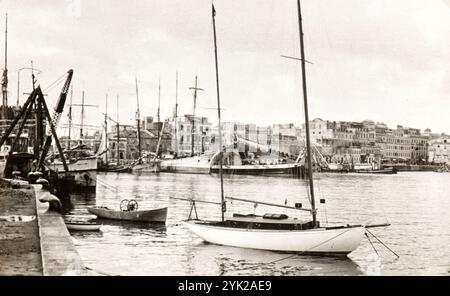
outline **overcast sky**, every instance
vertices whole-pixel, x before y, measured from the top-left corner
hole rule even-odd
[[[17,97],[17,69],[29,66],[31,59],[42,72],[37,78],[44,89],[69,69],[74,69],[74,103],[80,102],[82,89],[86,91],[86,103],[101,106],[88,112],[89,123],[100,123],[100,114],[105,108],[105,95],[109,93],[109,114],[116,116],[116,94],[120,97],[120,120],[131,124],[136,108],[134,77],[138,76],[141,108],[141,115],[155,115],[158,101],[158,80],[161,79],[161,113],[163,118],[171,115],[175,102],[175,72],[179,72],[179,108],[181,114],[192,113],[192,93],[189,89],[198,74],[199,84],[206,91],[199,93],[197,113],[216,121],[215,77],[211,13],[211,0],[130,0],[126,1],[116,0],[0,0],[1,26],[3,32],[5,12],[9,17],[9,103],[15,104]],[[307,66],[310,117],[334,120],[360,121],[368,119],[385,123],[394,128],[397,124],[424,129],[428,127],[435,132],[450,132],[450,0],[302,0],[307,59],[315,64]],[[296,0],[215,0],[223,120],[249,122],[265,125],[273,123],[303,123],[299,62],[283,59],[280,55],[299,56]],[[29,91],[31,84],[28,71],[21,71],[21,92]],[[50,103],[53,107],[61,86],[48,91]]]

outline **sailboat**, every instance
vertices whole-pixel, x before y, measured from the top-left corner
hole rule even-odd
[[[311,208],[307,209],[298,204],[294,207],[254,201],[240,198],[224,197],[223,184],[222,156],[219,161],[221,186],[221,203],[217,202],[221,209],[221,221],[209,221],[193,219],[183,222],[188,229],[205,241],[216,244],[236,247],[297,253],[302,254],[345,256],[353,251],[358,247],[366,232],[366,228],[388,226],[390,224],[368,225],[348,225],[328,227],[322,227],[317,219],[317,211],[315,203],[310,137],[307,98],[307,92],[305,70],[305,58],[300,1],[297,0],[302,71],[302,78],[305,120],[306,129],[307,156],[309,192],[311,200]],[[257,204],[263,204],[277,207],[294,209],[309,212],[313,220],[302,221],[283,214],[247,215],[234,214],[232,218],[225,219],[226,206],[225,199],[237,200]],[[215,20],[216,12],[212,4],[212,12],[215,53],[216,79],[219,125],[219,143],[221,148],[221,129],[219,83]],[[195,208],[195,200],[191,200],[191,214]]]

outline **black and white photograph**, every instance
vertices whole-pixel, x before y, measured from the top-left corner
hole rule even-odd
[[[450,0],[127,0],[0,0],[0,61],[1,71],[0,142],[0,277],[69,276],[84,277],[133,276],[159,276],[180,278],[173,289],[192,295],[242,291],[267,292],[274,288],[271,278],[310,276],[450,276]],[[239,279],[218,284],[194,281],[206,277]]]

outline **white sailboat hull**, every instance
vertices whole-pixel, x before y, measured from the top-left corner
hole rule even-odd
[[[365,228],[362,226],[332,229],[320,228],[308,230],[272,230],[235,228],[211,225],[193,222],[184,222],[188,229],[205,241],[210,243],[236,247],[276,251],[313,254],[345,255],[355,250],[359,245],[365,233]]]

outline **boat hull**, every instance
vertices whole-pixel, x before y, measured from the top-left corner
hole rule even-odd
[[[297,253],[321,255],[332,255],[341,256],[349,254],[358,247],[365,233],[365,228],[362,226],[335,228],[329,229],[325,228],[321,228],[306,230],[278,230],[256,229],[249,229],[218,226],[190,221],[191,222],[184,222],[188,229],[205,241],[214,244],[245,248]]]
[[[68,164],[67,163],[70,174],[74,176],[74,190],[79,191],[95,191],[96,187],[97,171],[97,158],[87,158],[85,159],[80,159]],[[64,167],[63,167],[62,163],[55,163],[49,166],[50,169],[57,172],[61,176],[65,175]]]
[[[2,160],[0,160],[0,178],[3,178],[4,176],[4,172],[6,165],[6,161]]]
[[[369,170],[360,170],[356,171],[357,173],[366,174],[397,174],[397,170],[390,168],[391,169],[387,169]]]
[[[304,177],[304,169],[301,165],[297,164],[278,164],[276,165],[251,165],[229,166],[223,166],[222,170],[224,174],[249,175],[274,176],[300,176]],[[211,169],[211,173],[219,173],[219,167],[214,165]]]
[[[71,223],[66,223],[66,226],[68,230],[75,231],[99,231],[101,227],[101,224],[89,224]]]
[[[101,207],[89,207],[88,210],[91,214],[98,216],[99,218],[117,220],[128,221],[143,222],[162,223],[166,223],[167,213],[167,207],[150,210],[142,211],[129,211],[131,212],[112,210],[107,208]]]
[[[160,168],[159,164],[155,163],[156,164],[139,164],[135,166],[132,167],[131,172],[134,173],[156,173],[160,172]]]
[[[256,165],[224,165],[222,168],[224,174],[233,175],[250,175],[273,176],[297,176],[304,177],[305,173],[304,167],[297,163],[293,164]],[[162,161],[159,168],[161,172],[185,173],[196,174],[219,174],[219,166],[215,165],[211,166],[211,163],[202,158],[198,157],[193,159],[181,159]]]

